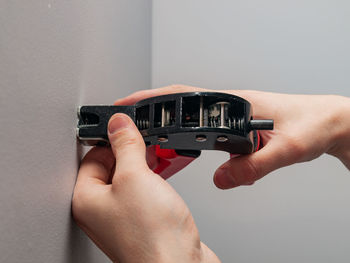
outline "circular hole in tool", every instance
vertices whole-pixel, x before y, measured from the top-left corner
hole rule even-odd
[[[168,137],[166,136],[158,136],[158,142],[163,143],[168,142]]]
[[[207,139],[205,135],[197,135],[196,137],[196,141],[199,142],[205,142]]]
[[[228,141],[228,138],[226,136],[222,135],[220,136],[218,136],[217,139],[218,142],[224,142]]]

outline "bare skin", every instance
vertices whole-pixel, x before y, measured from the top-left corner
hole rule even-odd
[[[199,233],[189,209],[182,199],[168,183],[150,169],[157,164],[153,149],[146,150],[143,140],[132,120],[124,114],[115,114],[109,122],[109,137],[112,148],[93,148],[83,159],[79,172],[72,203],[73,215],[78,224],[97,245],[115,262],[220,262],[213,252],[200,241]],[[350,167],[350,98],[330,95],[291,95],[251,91],[221,91],[243,97],[253,104],[255,118],[270,118],[275,120],[275,130],[261,132],[264,147],[256,153],[232,158],[219,167],[214,176],[214,182],[219,188],[226,189],[251,184],[276,169],[295,163],[309,161],[327,153],[339,158],[349,170]],[[120,100],[116,101],[115,105],[131,105],[144,98],[179,92],[205,91],[199,88],[178,85],[152,90],[140,91]]]

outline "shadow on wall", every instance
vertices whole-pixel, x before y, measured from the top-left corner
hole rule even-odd
[[[72,217],[70,217],[69,232],[67,237],[66,258],[64,262],[73,263],[93,263],[97,261],[93,259],[93,254],[91,248],[93,245],[84,232],[78,228]]]

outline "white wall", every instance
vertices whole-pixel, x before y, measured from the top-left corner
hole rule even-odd
[[[290,93],[332,93],[350,96],[350,2],[338,0],[268,0],[264,1],[256,0],[247,1],[241,0],[153,0],[152,88],[179,83],[214,89],[251,89]],[[350,236],[350,190],[350,174],[337,159],[326,156],[310,163],[300,164],[285,168],[271,174],[252,186],[225,191],[216,189],[212,182],[212,176],[216,168],[228,158],[227,154],[214,152],[203,152],[201,157],[189,167],[169,180],[186,201],[194,215],[202,238],[218,255],[225,262],[282,262],[286,263],[305,262],[349,262]]]
[[[102,254],[74,224],[71,217],[70,202],[80,157],[81,147],[76,143],[75,130],[77,120],[76,109],[79,104],[98,103],[110,104],[117,98],[122,97],[136,90],[150,87],[151,79],[150,69],[151,1],[140,0],[68,1],[39,0],[31,1],[12,1],[0,0],[0,136],[1,140],[0,155],[1,178],[0,189],[0,262],[110,262],[107,258]]]

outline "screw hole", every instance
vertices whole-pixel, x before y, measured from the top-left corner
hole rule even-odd
[[[228,141],[228,140],[227,136],[221,135],[222,136],[218,136],[217,139],[218,142],[224,142]]]
[[[199,142],[203,142],[207,141],[207,139],[205,135],[197,135],[196,137],[196,141]]]
[[[164,135],[165,136],[158,136],[158,142],[163,143],[168,142],[168,137]]]

